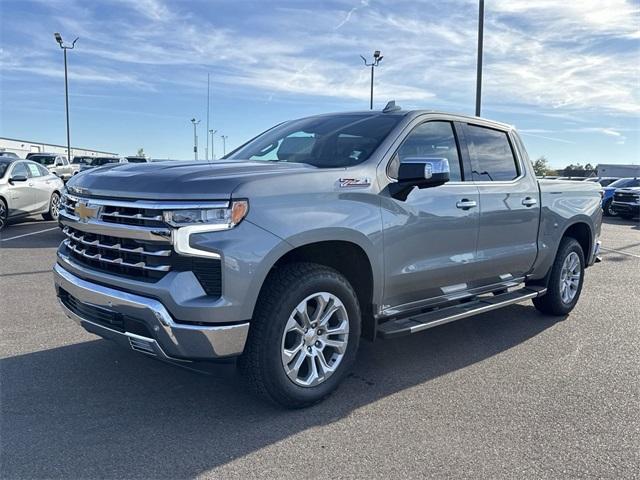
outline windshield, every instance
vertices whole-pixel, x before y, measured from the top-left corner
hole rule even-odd
[[[11,163],[11,161],[4,160],[0,159],[0,178],[4,177],[5,174],[8,168]]]
[[[617,188],[634,187],[640,186],[640,179],[634,178],[623,178],[609,184],[609,187]]]
[[[305,163],[321,168],[346,167],[358,164],[368,159],[403,116],[399,115],[380,114],[339,114],[306,118],[285,123],[265,132],[230,154],[227,159],[243,159],[263,161],[276,161]]]
[[[29,160],[36,162],[42,165],[47,166],[54,165],[55,160],[55,156],[47,155],[34,155],[29,157]]]
[[[74,157],[72,163],[75,164],[90,164],[92,159],[92,157]]]
[[[112,163],[118,163],[119,159],[118,158],[106,157],[97,157],[90,160],[93,160],[88,163],[91,165],[96,166],[100,166]]]

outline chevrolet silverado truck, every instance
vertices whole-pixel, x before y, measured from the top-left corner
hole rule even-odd
[[[511,126],[479,118],[429,111],[405,111],[390,103],[384,110],[320,115],[283,123],[267,130],[218,161],[108,165],[71,178],[62,199],[59,219],[67,239],[60,244],[54,269],[55,289],[65,314],[91,332],[149,356],[195,369],[202,362],[237,357],[238,368],[259,395],[292,409],[317,403],[335,390],[353,365],[361,336],[367,340],[395,338],[528,300],[545,315],[568,315],[580,297],[585,269],[597,260],[601,222],[601,186],[592,183],[537,179],[521,139]]]

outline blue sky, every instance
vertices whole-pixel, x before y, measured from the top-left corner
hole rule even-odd
[[[376,73],[376,109],[392,98],[405,108],[428,108],[472,114],[474,109],[477,0],[426,1],[382,0],[224,0],[124,0],[98,1],[62,0],[28,1],[0,0],[0,72],[1,90],[0,135],[63,144],[65,136],[62,54],[52,35],[58,30],[66,40],[81,37],[69,57],[72,145],[131,154],[140,147],[156,158],[192,158],[192,117],[200,118],[200,150],[204,152],[207,72],[211,74],[212,128],[217,129],[215,153],[222,153],[221,133],[227,135],[230,148],[282,120],[323,112],[368,108],[369,71],[361,64],[360,53],[369,57],[374,49],[380,49],[385,57]],[[564,2],[553,0],[492,0],[486,1],[483,115],[519,127],[532,158],[544,155],[559,168],[569,163],[640,163],[640,2],[623,0]]]

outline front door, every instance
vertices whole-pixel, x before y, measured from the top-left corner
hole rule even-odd
[[[9,178],[18,177],[26,178],[26,181],[15,181],[8,185],[9,200],[8,204],[9,212],[9,216],[21,215],[29,213],[33,211],[35,200],[34,191],[27,167],[25,162],[16,162],[8,174]]]
[[[437,297],[452,298],[468,289],[473,275],[479,214],[479,198],[478,189],[472,181],[465,181],[458,142],[451,121],[427,121],[414,127],[401,144],[388,166],[387,175],[396,179],[398,166],[403,160],[418,157],[443,158],[449,161],[450,173],[450,182],[441,186],[421,189],[414,188],[404,202],[386,195],[382,195],[382,212],[384,243],[385,285],[383,313],[392,313],[396,308],[407,309],[418,306]]]

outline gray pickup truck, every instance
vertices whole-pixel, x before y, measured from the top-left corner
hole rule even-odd
[[[405,111],[390,105],[382,111],[328,114],[282,123],[252,139],[219,161],[123,164],[101,167],[69,180],[59,218],[66,237],[60,246],[54,271],[55,287],[64,312],[89,331],[147,355],[194,369],[203,361],[233,358],[256,392],[286,407],[302,407],[320,401],[336,388],[354,363],[360,339],[394,338],[531,299],[538,310],[548,315],[566,315],[574,308],[582,290],[585,269],[597,260],[601,219],[601,186],[589,182],[537,181],[522,141],[511,126],[479,118],[428,111]]]

